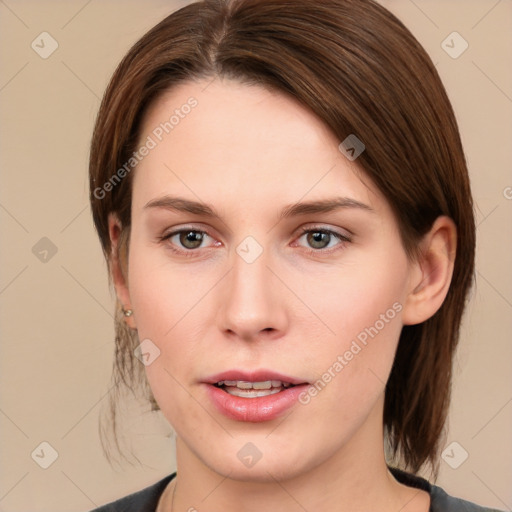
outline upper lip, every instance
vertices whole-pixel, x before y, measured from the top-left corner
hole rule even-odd
[[[270,370],[263,369],[250,371],[231,369],[205,378],[203,382],[210,384],[215,384],[222,381],[239,381],[252,382],[279,381],[295,385],[308,383],[304,380],[289,376]]]

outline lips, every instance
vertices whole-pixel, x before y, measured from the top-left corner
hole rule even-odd
[[[271,371],[263,370],[251,372],[232,370],[208,378],[204,382],[207,389],[207,393],[214,406],[224,415],[231,419],[248,422],[256,422],[269,421],[280,416],[297,402],[299,395],[309,383]]]

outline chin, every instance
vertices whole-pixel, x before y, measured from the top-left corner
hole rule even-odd
[[[207,464],[212,471],[228,478],[239,482],[256,483],[272,483],[276,481],[284,481],[289,480],[301,475],[305,471],[304,467],[290,465],[286,458],[280,460],[279,462],[275,461],[265,461],[261,460],[251,467],[244,467],[238,460],[234,461],[230,458],[223,461],[217,460],[213,461],[203,460],[203,463]]]
[[[332,447],[313,446],[310,440],[296,440],[292,442],[283,440],[276,435],[272,440],[266,439],[266,435],[250,435],[231,438],[225,443],[218,443],[213,449],[211,445],[200,447],[196,445],[194,451],[201,464],[207,467],[215,473],[239,482],[266,483],[290,480],[300,476],[315,468],[332,454]],[[307,446],[307,451],[301,447]]]

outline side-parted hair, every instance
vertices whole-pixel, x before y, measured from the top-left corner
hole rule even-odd
[[[133,172],[119,172],[138,148],[141,123],[147,110],[163,92],[184,81],[225,77],[249,84],[256,84],[290,95],[317,115],[340,141],[354,133],[367,147],[355,163],[389,201],[399,226],[402,241],[409,258],[417,257],[418,243],[439,215],[448,215],[457,226],[457,248],[452,283],[442,307],[431,318],[419,325],[404,326],[385,393],[384,424],[391,461],[415,473],[427,464],[436,475],[450,396],[453,357],[458,341],[460,324],[474,274],[475,230],[472,199],[465,158],[454,113],[438,73],[426,52],[402,22],[373,0],[206,0],[190,4],[170,15],[145,34],[128,52],[115,72],[104,95],[96,121],[90,152],[90,198],[94,221],[107,262],[111,262],[112,250],[108,229],[108,214],[116,213],[123,227],[122,240],[125,251],[129,238]],[[118,302],[116,317],[116,353],[113,378],[116,385],[125,384],[131,391],[144,388],[156,410],[142,366],[132,353],[138,342],[136,332],[126,328]],[[110,406],[115,427],[115,396]],[[192,114],[200,115],[200,103]],[[112,176],[123,177],[112,184]]]

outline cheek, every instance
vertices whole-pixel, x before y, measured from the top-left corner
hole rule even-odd
[[[172,336],[173,331],[180,322],[194,306],[200,293],[197,280],[183,268],[173,266],[163,252],[138,242],[136,236],[130,250],[129,273],[129,289],[140,339],[147,338],[158,340],[163,340]]]
[[[346,261],[336,269],[325,269],[323,275],[309,275],[305,273],[301,277],[302,288],[299,292],[316,317],[314,324],[323,324],[323,340],[319,341],[320,348],[342,350],[348,343],[357,338],[364,343],[365,339],[377,331],[379,339],[396,341],[401,328],[401,312],[406,295],[407,279],[407,259],[400,250],[386,256],[362,257],[355,261]],[[339,341],[326,344],[325,337]]]
[[[344,421],[353,421],[354,411],[363,411],[370,406],[384,389],[392,366],[402,326],[401,315],[405,298],[408,274],[406,257],[400,250],[387,256],[377,257],[340,268],[335,279],[318,281],[314,289],[311,278],[303,283],[303,293],[309,306],[332,332],[330,332],[322,325],[324,336],[316,336],[314,344],[305,348],[305,356],[316,354],[311,364],[319,381],[318,386],[320,398],[317,405],[324,404],[328,414]],[[316,289],[315,294],[306,291]],[[318,282],[324,283],[319,287]]]
[[[196,421],[204,420],[201,415],[204,411],[191,407],[190,394],[183,388],[189,388],[192,382],[193,371],[204,356],[201,343],[205,338],[204,325],[212,325],[213,317],[205,315],[205,306],[214,294],[208,297],[208,292],[218,278],[205,272],[199,280],[196,271],[187,270],[186,265],[172,263],[165,251],[159,250],[139,242],[135,231],[130,249],[129,272],[129,288],[139,339],[144,340],[149,339],[157,348],[158,356],[146,369],[147,377],[155,398],[161,407],[174,418],[186,417]]]
[[[198,297],[198,290],[188,285],[184,273],[172,272],[164,265],[149,261],[150,257],[135,254],[131,262],[130,283],[130,292],[136,319],[137,329],[140,341],[148,339],[155,345],[158,356],[144,369],[154,397],[165,415],[174,428],[179,429],[181,418],[187,418],[187,428],[204,423],[204,411],[195,407],[190,398],[189,378],[195,365],[197,351],[192,342],[196,336],[190,327]]]

